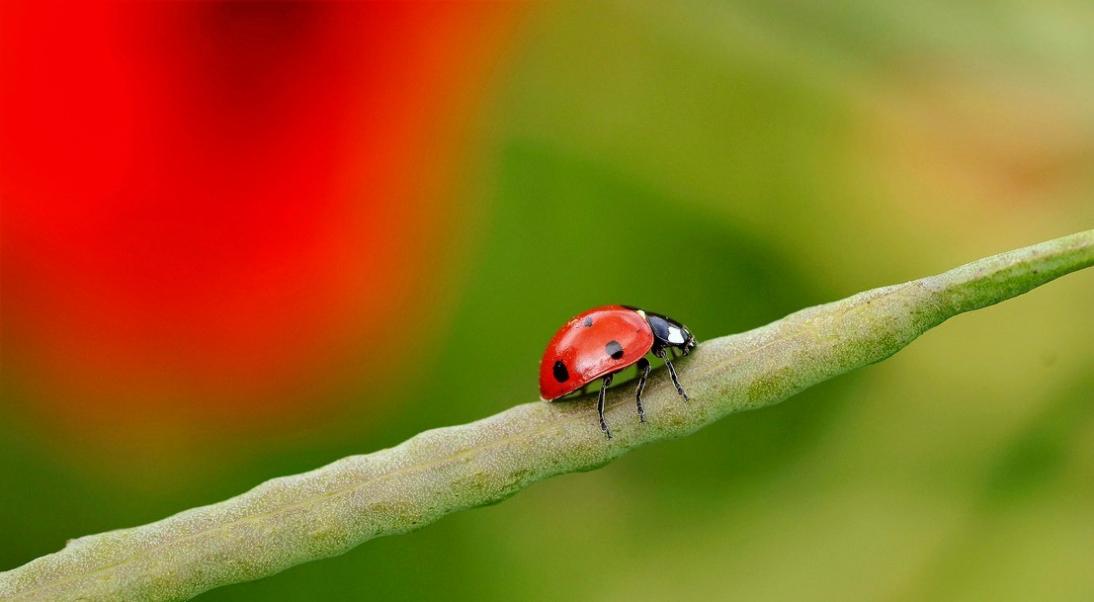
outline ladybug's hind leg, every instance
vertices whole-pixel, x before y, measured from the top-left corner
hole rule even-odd
[[[597,408],[601,430],[606,434],[608,439],[613,438],[604,416],[606,391],[612,381],[614,374],[610,373],[602,377],[602,385],[599,392]]]
[[[640,422],[646,422],[642,401],[642,394],[649,374],[651,370],[651,365],[648,359],[643,357],[636,363],[639,378],[636,390],[636,402],[638,414],[640,418]]]
[[[670,359],[670,354],[666,353],[666,350],[662,348],[654,353],[664,361],[669,371],[673,383],[679,395],[686,401],[689,399],[687,395],[679,381],[677,373]]]

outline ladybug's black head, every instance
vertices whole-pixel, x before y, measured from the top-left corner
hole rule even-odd
[[[694,336],[690,332],[687,327],[673,319],[666,316],[649,312],[643,312],[653,332],[655,341],[653,351],[670,347],[678,349],[685,355],[695,348],[697,343]]]

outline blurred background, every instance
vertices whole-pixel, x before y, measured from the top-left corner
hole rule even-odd
[[[1094,215],[1094,11],[1089,2],[736,2],[458,3],[4,3],[0,17],[0,189],[1,198],[0,571],[58,549],[71,537],[143,523],[239,493],[266,479],[392,445],[426,428],[467,422],[536,398],[536,368],[544,345],[561,322],[592,304],[636,304],[681,319],[702,339],[754,328],[804,306],[938,272],[973,259],[1091,227]],[[661,600],[668,598],[831,600],[1092,599],[1091,545],[1094,535],[1094,274],[1079,273],[1000,306],[954,319],[888,361],[814,388],[775,408],[732,417],[686,439],[642,448],[596,472],[552,478],[497,506],[456,514],[416,533],[370,542],[345,555],[204,595],[203,600],[422,599]]]

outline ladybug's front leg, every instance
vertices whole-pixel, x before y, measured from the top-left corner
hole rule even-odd
[[[640,418],[640,422],[646,422],[642,402],[642,394],[649,374],[651,370],[651,365],[649,361],[646,357],[642,357],[636,365],[639,376],[636,392],[636,400],[637,410]]]
[[[597,408],[601,430],[606,434],[608,439],[613,438],[604,416],[606,391],[608,387],[611,383],[614,375],[613,373],[609,373],[602,378],[602,385],[599,392]]]
[[[677,373],[670,359],[670,354],[666,353],[665,349],[660,349],[654,353],[660,358],[663,359],[669,371],[673,383],[680,396],[686,401],[689,399],[687,395],[679,381]]]

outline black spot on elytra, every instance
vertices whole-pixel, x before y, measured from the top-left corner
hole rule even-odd
[[[587,317],[584,319],[583,326],[587,328],[592,326],[593,325],[593,321],[591,317]]]
[[[622,358],[624,354],[624,351],[621,345],[617,341],[613,340],[608,342],[605,346],[605,350],[608,355],[617,360]]]
[[[569,380],[569,373],[564,363],[560,360],[554,363],[553,370],[553,374],[556,380],[561,383]]]

